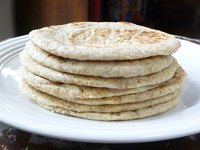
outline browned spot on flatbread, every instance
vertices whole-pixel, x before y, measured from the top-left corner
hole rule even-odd
[[[138,33],[138,31],[137,29],[127,30],[122,30],[118,29],[116,30],[112,30],[109,28],[100,28],[96,29],[89,29],[83,30],[77,33],[71,34],[68,40],[73,44],[76,45],[89,46],[100,47],[103,45],[109,46],[110,44],[114,45],[118,45],[122,42],[123,43],[130,43],[132,38],[134,37],[134,35]]]
[[[105,37],[111,33],[111,29],[106,28],[104,29],[95,29],[94,32],[95,36],[98,36]]]
[[[157,33],[152,31],[144,31],[134,37],[134,39],[138,42],[142,44],[152,44],[160,42],[165,40],[169,38],[167,35],[161,33]]]

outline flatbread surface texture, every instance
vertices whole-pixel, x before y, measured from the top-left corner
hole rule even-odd
[[[20,55],[20,60],[24,67],[34,74],[35,74],[51,81],[64,83],[80,85],[86,86],[97,87],[102,87],[116,89],[125,89],[136,88],[144,86],[153,85],[161,83],[170,79],[171,79],[179,66],[175,59],[174,59],[172,64],[168,67],[164,69],[163,70],[149,75],[141,76],[130,78],[104,78],[100,77],[86,76],[67,73],[63,73],[50,68],[44,66],[31,59],[31,57],[25,52],[27,51],[23,51]]]
[[[118,22],[80,22],[78,23],[71,23],[63,25],[53,26],[47,27],[30,32],[29,35],[31,41],[44,50],[55,55],[67,58],[81,60],[130,60],[160,55],[170,55],[177,51],[180,46],[180,42],[172,35],[156,30],[140,26],[132,23]]]
[[[22,74],[22,79],[27,83],[33,87],[41,91],[48,93],[52,95],[62,96],[64,98],[82,98],[80,99],[87,98],[99,98],[117,96],[124,95],[133,93],[137,93],[146,91],[150,89],[152,89],[159,86],[160,84],[146,86],[137,88],[127,89],[119,89],[99,88],[93,87],[74,85],[76,84],[67,84],[56,82],[52,82],[48,80],[38,76],[30,72],[26,69],[22,68],[21,70]]]
[[[87,119],[96,120],[102,120],[106,121],[117,120],[126,120],[142,118],[151,116],[159,114],[167,111],[172,108],[177,104],[179,96],[173,96],[177,94],[174,94],[165,96],[161,98],[156,102],[149,101],[149,102],[141,104],[128,104],[130,105],[123,104],[125,105],[124,107],[116,106],[114,109],[113,106],[107,106],[105,107],[110,107],[114,112],[98,112],[103,110],[100,108],[104,106],[94,106],[95,108],[91,108],[92,106],[85,106],[77,104],[70,104],[65,101],[61,101],[61,102],[54,97],[54,98],[44,93],[38,91],[32,88],[25,84],[24,85],[23,83],[22,88],[26,94],[27,93],[30,98],[40,106],[44,108],[52,111],[58,113],[66,115],[74,116]],[[96,110],[97,112],[90,111],[79,112],[82,110],[87,110],[89,109]],[[115,112],[116,110],[120,110],[118,109],[127,109],[128,111]],[[75,108],[77,107],[81,108],[79,109]],[[171,96],[171,100],[169,99]],[[150,104],[148,103],[152,103],[152,105]],[[78,110],[80,111],[76,111],[76,109]],[[140,108],[138,109],[135,108]]]
[[[112,61],[84,61],[74,60],[56,56],[43,50],[34,44],[32,44],[34,43],[30,41],[26,44],[25,49],[29,55],[30,55],[32,59],[41,64],[44,66],[51,68],[58,71],[82,75],[93,76],[97,76],[106,78],[117,77],[122,77],[127,78],[146,75],[161,71],[162,70],[170,65],[173,61],[173,57],[171,56],[160,56],[150,57],[142,59],[132,60],[126,60],[118,61],[120,60]]]
[[[130,103],[139,102],[155,98],[164,96],[168,94],[173,93],[177,91],[180,91],[181,87],[186,75],[183,69],[179,67],[173,78],[154,88],[143,92],[135,93],[119,96],[108,97],[100,98],[69,98],[67,92],[63,94],[64,93],[46,90],[45,89],[43,90],[42,91],[59,98],[65,100],[77,103],[89,105],[97,105],[116,104],[121,104]],[[40,90],[41,89],[31,83],[30,85],[33,85],[33,87]],[[25,83],[27,83],[26,80]]]
[[[32,99],[34,99],[39,102],[42,103],[49,105],[51,105],[57,107],[61,107],[69,110],[73,110],[79,112],[119,112],[126,111],[135,110],[151,106],[169,101],[176,97],[180,94],[180,91],[178,91],[168,94],[167,95],[151,99],[150,99],[146,101],[131,103],[124,104],[106,105],[90,105],[80,104],[72,102],[65,100],[60,99],[45,93],[35,89],[30,86],[24,82],[23,84],[22,82],[22,88],[25,93]]]

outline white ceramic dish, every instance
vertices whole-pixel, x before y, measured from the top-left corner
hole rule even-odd
[[[200,132],[200,46],[183,40],[181,40],[182,46],[178,52],[174,55],[186,71],[187,73],[187,77],[183,89],[180,102],[178,106],[169,112],[157,116],[139,120],[115,122],[107,122],[93,121],[81,119],[78,118],[65,116],[53,113],[41,108],[33,103],[25,96],[21,93],[18,82],[19,80],[19,71],[20,64],[18,56],[19,53],[23,48],[28,39],[28,36],[22,36],[5,41],[0,43],[0,121],[4,122],[10,125],[23,130],[38,134],[62,139],[80,141],[103,143],[121,143],[140,142],[155,141],[180,137]]]

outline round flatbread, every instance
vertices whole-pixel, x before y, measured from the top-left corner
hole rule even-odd
[[[81,75],[93,76],[97,76],[106,78],[117,77],[129,78],[133,77],[146,75],[161,71],[162,70],[170,66],[170,65],[173,61],[174,60],[172,56],[158,56],[135,60],[119,61],[81,61],[68,59],[56,56],[41,49],[35,45],[30,41],[26,44],[25,49],[29,55],[30,55],[32,59],[41,64],[47,67],[51,68],[60,72],[64,72],[76,74]]]
[[[180,91],[182,83],[183,83],[185,76],[185,71],[180,68],[179,68],[172,79],[169,80],[157,87],[153,89],[138,93],[125,95],[119,96],[110,97],[102,98],[89,98],[87,99],[69,98],[65,96],[54,93],[55,94],[54,96],[58,97],[58,98],[76,103],[90,105],[97,105],[116,104],[122,104],[139,102],[144,101],[155,98],[165,96],[165,95],[173,93],[177,91]]]
[[[22,89],[26,95],[38,103],[42,103],[48,105],[56,107],[59,107],[64,109],[71,110],[79,112],[104,112],[102,113],[109,112],[119,112],[136,110],[152,106],[169,101],[173,99],[179,95],[180,91],[177,91],[173,93],[160,97],[155,98],[140,102],[130,103],[126,104],[108,105],[88,105],[80,104],[72,102],[65,100],[60,99],[45,93],[35,89],[30,86],[24,82],[22,82]]]
[[[181,44],[175,37],[166,33],[156,30],[140,26],[132,23],[118,22],[78,22],[62,25],[46,27],[41,29],[31,31],[29,34],[30,39],[39,47],[44,50],[55,55],[67,58],[81,60],[130,60],[160,55],[170,55],[178,50]]]
[[[174,61],[170,66],[166,68],[159,72],[151,74],[152,75],[141,76],[130,78],[107,78],[97,77],[78,75],[72,74],[59,72],[50,68],[43,66],[31,59],[31,57],[25,52],[27,51],[23,51],[20,55],[20,59],[23,66],[27,69],[34,74],[54,82],[58,82],[72,84],[87,86],[96,87],[102,87],[116,89],[123,89],[136,88],[145,86],[158,84],[168,80],[171,79],[179,66],[175,60]]]
[[[178,98],[175,98],[170,101],[159,104],[141,109],[133,111],[129,111],[114,113],[103,113],[85,112],[78,112],[70,110],[65,109],[61,107],[57,107],[49,105],[47,105],[43,103],[36,103],[40,106],[53,112],[76,117],[81,118],[92,120],[107,121],[115,121],[130,120],[144,118],[160,114],[168,111],[177,105],[178,101]]]
[[[82,99],[87,98],[99,98],[117,96],[124,95],[133,93],[137,93],[146,91],[150,89],[152,89],[159,86],[160,84],[146,86],[144,87],[129,89],[115,89],[101,88],[82,86],[78,86],[78,85],[54,82],[52,82],[48,80],[33,74],[27,70],[22,68],[21,70],[22,74],[22,79],[27,83],[33,87],[39,90],[55,96],[58,95],[62,96],[64,98],[78,98]]]

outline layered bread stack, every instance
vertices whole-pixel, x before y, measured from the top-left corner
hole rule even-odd
[[[167,111],[174,107],[178,102],[181,89],[181,85],[185,76],[185,72],[171,55],[179,49],[181,43],[173,36],[159,31],[136,25],[131,23],[119,22],[115,23],[111,22],[103,22],[99,23],[93,22],[79,22],[56,26],[47,27],[30,32],[30,41],[26,44],[25,48],[20,55],[21,62],[23,66],[22,71],[22,89],[34,102],[42,107],[55,112],[67,115],[94,120],[103,120],[107,121],[116,120],[129,120],[147,117],[159,114]]]

